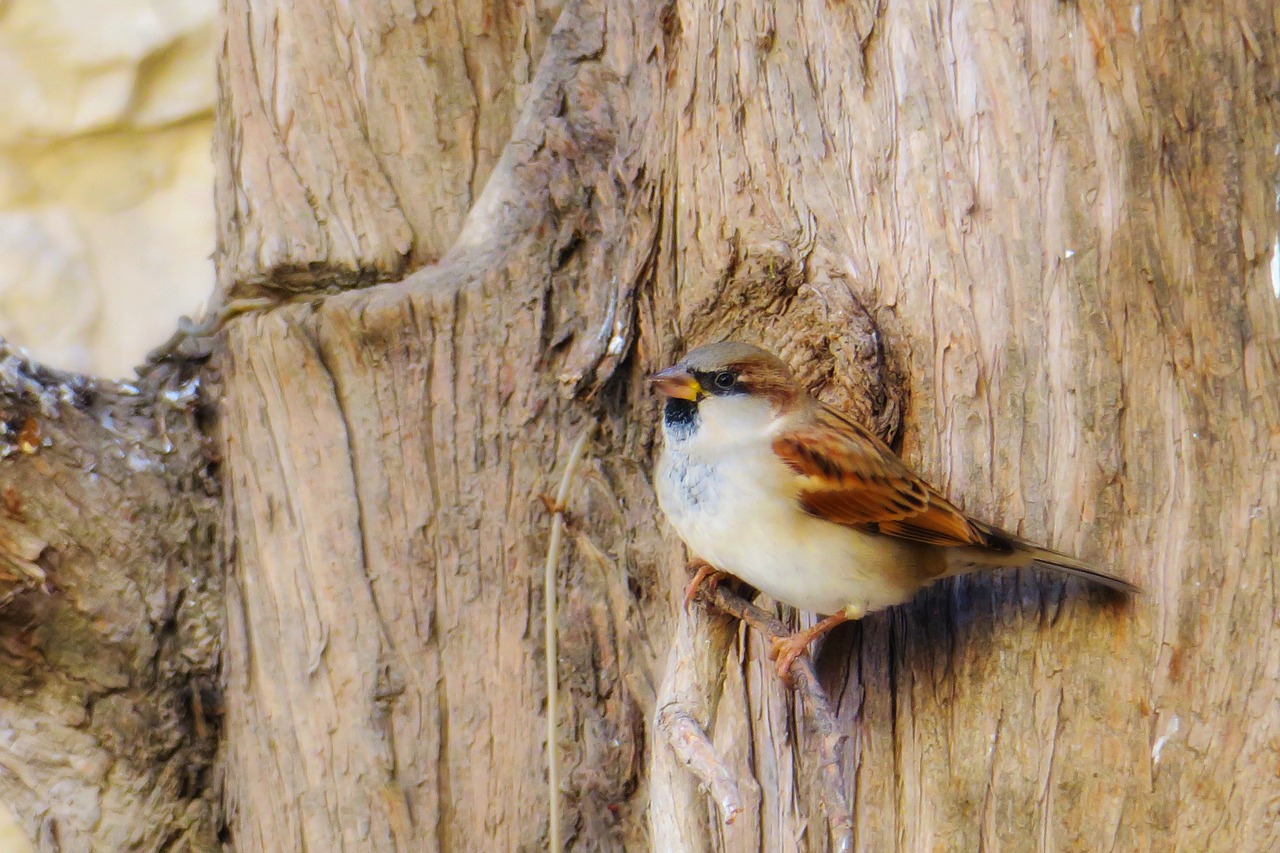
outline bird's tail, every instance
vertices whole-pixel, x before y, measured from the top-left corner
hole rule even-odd
[[[1140,594],[1141,588],[1130,582],[1067,554],[1033,544],[985,523],[973,522],[987,540],[985,548],[966,548],[953,560],[950,574],[961,574],[981,567],[1034,565],[1067,575],[1077,577],[1128,594]]]
[[[1024,543],[1018,544],[1030,555],[1035,565],[1040,566],[1064,574],[1077,577],[1128,594],[1141,594],[1141,588],[1117,576],[1098,569],[1076,558],[1053,550]]]

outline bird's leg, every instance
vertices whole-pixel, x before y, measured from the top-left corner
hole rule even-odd
[[[694,559],[686,567],[691,570],[696,570],[692,579],[686,587],[683,602],[686,609],[696,596],[700,587],[705,583],[708,593],[712,593],[728,574],[717,569],[702,559]]]
[[[784,683],[791,687],[790,669],[796,658],[805,651],[811,642],[844,622],[859,619],[865,614],[865,608],[850,604],[844,610],[826,617],[810,628],[799,631],[786,637],[770,639],[769,658],[776,661],[777,673]]]

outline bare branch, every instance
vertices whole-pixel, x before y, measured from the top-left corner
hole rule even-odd
[[[742,811],[742,797],[729,769],[715,752],[705,732],[715,717],[723,685],[726,658],[735,634],[733,620],[704,608],[683,608],[659,692],[654,722],[655,741],[665,741],[669,749],[657,744],[653,751],[650,822],[652,848],[683,853],[701,853],[712,849],[706,806],[693,777],[706,786],[728,824]]]
[[[683,764],[706,786],[722,815],[725,824],[732,824],[743,808],[741,793],[728,767],[715,751],[709,737],[687,708],[677,704],[663,707],[657,718],[658,728]]]

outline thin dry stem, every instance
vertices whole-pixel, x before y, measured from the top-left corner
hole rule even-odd
[[[560,771],[557,741],[558,721],[558,634],[557,626],[558,602],[557,572],[565,522],[565,506],[572,483],[583,457],[593,427],[587,427],[576,439],[568,455],[552,507],[553,515],[544,574],[545,616],[545,638],[544,651],[546,678],[547,712],[546,735],[547,749],[549,822],[549,850],[554,851],[562,850],[560,810]]]

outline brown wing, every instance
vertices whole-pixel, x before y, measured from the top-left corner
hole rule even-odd
[[[965,515],[915,474],[876,436],[826,406],[820,406],[813,422],[779,435],[773,442],[774,452],[803,479],[798,500],[807,512],[839,524],[924,543],[945,546],[988,545],[985,535]]]

